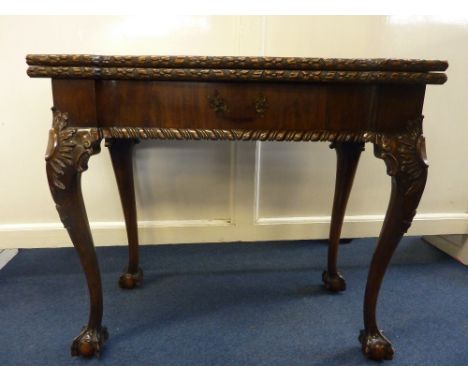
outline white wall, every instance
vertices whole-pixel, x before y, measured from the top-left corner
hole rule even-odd
[[[468,24],[465,19],[426,17],[287,16],[158,17],[150,17],[0,17],[0,126],[1,130],[0,151],[0,247],[28,247],[67,246],[71,244],[60,223],[48,190],[43,159],[51,117],[50,108],[52,104],[50,79],[28,79],[24,57],[29,53],[160,54],[306,56],[317,57],[382,57],[444,59],[449,60],[448,81],[444,86],[428,86],[424,108],[427,148],[430,165],[428,184],[410,234],[468,233],[468,74]],[[323,143],[303,143],[159,142],[144,142],[137,148],[135,164],[141,243],[323,238],[327,236],[335,172],[335,153]],[[83,176],[83,192],[97,245],[125,244],[122,212],[107,150],[103,145],[101,154],[91,159],[89,169]],[[378,234],[388,200],[390,183],[382,161],[373,157],[372,148],[369,144],[363,155],[350,201],[344,236],[373,236]]]

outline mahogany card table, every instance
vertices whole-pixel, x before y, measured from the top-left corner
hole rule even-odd
[[[87,169],[90,157],[100,152],[100,144],[103,139],[109,149],[124,212],[129,248],[129,262],[119,280],[120,287],[132,289],[142,284],[143,273],[139,266],[137,223],[132,163],[132,154],[135,143],[142,139],[177,140],[192,140],[329,141],[337,154],[336,183],[331,222],[327,267],[322,276],[324,286],[332,293],[345,291],[345,281],[337,268],[338,245],[346,207],[360,155],[366,142],[373,144],[375,156],[384,160],[392,186],[389,205],[369,270],[364,301],[364,329],[360,332],[359,339],[364,355],[375,360],[392,359],[394,352],[391,342],[379,330],[376,319],[376,307],[379,290],[387,267],[400,240],[411,224],[426,183],[427,167],[424,138],[422,134],[422,111],[426,85],[445,83],[447,62],[434,60],[374,59],[339,59],[272,57],[137,56],[59,55],[27,55],[28,76],[51,78],[53,97],[53,121],[46,153],[46,167],[48,182],[57,210],[79,256],[86,278],[90,300],[89,321],[72,343],[71,352],[73,356],[98,357],[109,334],[102,324],[103,306],[100,272],[80,186],[81,173]]]

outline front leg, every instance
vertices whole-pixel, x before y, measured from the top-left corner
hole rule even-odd
[[[378,243],[370,267],[364,301],[364,321],[365,327],[359,338],[364,353],[367,357],[375,360],[392,359],[394,351],[390,342],[383,335],[377,326],[376,317],[376,307],[378,294],[386,269],[395,250],[404,233],[409,229],[424,189],[427,177],[427,165],[424,140],[422,133],[422,117],[408,122],[405,132],[398,135],[378,138],[375,142],[375,155],[384,160],[387,167],[387,172],[392,178],[392,188],[390,201]]]
[[[84,327],[79,336],[74,339],[71,350],[73,356],[79,355],[89,357],[94,355],[98,356],[107,337],[107,331],[101,324],[103,310],[101,278],[92,237],[81,191],[81,173],[87,169],[87,164],[90,156],[99,152],[100,148],[101,135],[98,129],[79,129],[67,126],[68,115],[54,109],[53,126],[49,133],[49,142],[46,155],[46,167],[49,186],[58,212],[79,256],[82,267],[85,273],[90,297],[90,312],[88,325]]]

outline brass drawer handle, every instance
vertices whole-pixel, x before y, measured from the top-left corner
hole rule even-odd
[[[215,91],[214,95],[208,97],[208,100],[210,108],[214,110],[216,114],[226,114],[230,111],[227,105],[225,100],[221,97],[218,91]]]
[[[225,99],[221,97],[221,96],[217,90],[212,96],[208,96],[208,103],[210,108],[215,111],[216,114],[221,116],[228,117],[230,110]],[[269,104],[264,94],[259,94],[253,103],[253,107],[257,116],[263,117],[265,113],[269,107]],[[231,119],[246,120],[254,119],[256,117],[248,117],[244,118],[240,117],[231,117]]]
[[[263,117],[265,113],[269,106],[268,102],[266,98],[263,94],[261,94],[256,98],[255,103],[255,109],[257,114],[259,114],[259,116]]]

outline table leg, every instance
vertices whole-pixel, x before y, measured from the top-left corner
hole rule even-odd
[[[89,357],[94,355],[98,356],[108,335],[106,328],[101,325],[103,310],[101,278],[92,237],[81,191],[81,173],[87,169],[87,163],[90,156],[99,152],[101,137],[98,129],[79,129],[67,126],[68,114],[54,110],[53,126],[49,133],[49,141],[46,154],[46,167],[49,186],[58,212],[79,256],[81,264],[85,274],[90,298],[90,312],[88,324],[74,340],[71,347],[71,352],[73,356],[79,355]]]
[[[137,219],[135,197],[133,174],[133,164],[132,160],[133,150],[136,141],[132,139],[111,139],[106,141],[106,145],[108,146],[118,187],[124,214],[129,247],[129,261],[128,266],[124,271],[119,280],[119,287],[126,289],[132,289],[141,284],[143,280],[143,272],[139,265],[138,238]]]
[[[422,118],[408,122],[406,133],[388,137],[381,137],[375,141],[375,155],[385,161],[388,173],[392,178],[392,188],[390,201],[380,236],[369,270],[364,303],[364,320],[365,328],[359,336],[363,352],[368,358],[376,360],[392,359],[394,352],[392,345],[379,329],[376,320],[376,307],[379,290],[387,267],[394,252],[401,238],[410,226],[423,192],[427,177],[427,166],[424,141],[422,134]]]
[[[346,290],[346,284],[344,279],[337,269],[337,261],[339,241],[346,208],[360,156],[364,148],[364,143],[358,142],[333,142],[330,147],[336,149],[337,159],[337,165],[335,191],[330,229],[328,255],[328,265],[327,270],[323,272],[322,279],[326,288],[333,292],[338,292]]]

